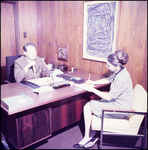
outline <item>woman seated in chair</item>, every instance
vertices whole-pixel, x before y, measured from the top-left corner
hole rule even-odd
[[[91,119],[93,114],[99,117],[103,116],[102,115],[102,110],[100,109],[104,107],[107,108],[123,108],[130,109],[132,105],[133,95],[133,86],[131,78],[129,73],[125,67],[122,66],[127,63],[129,56],[128,58],[128,54],[124,51],[122,50],[118,50],[114,53],[109,55],[107,59],[107,62],[106,67],[113,73],[110,77],[95,81],[87,80],[86,83],[87,85],[100,84],[111,83],[109,93],[102,92],[96,89],[89,85],[86,89],[87,91],[92,92],[102,98],[101,100],[92,100],[87,103],[84,107],[84,112],[85,132],[84,137],[78,144],[74,144],[73,147],[78,148],[83,148],[81,147],[88,148],[93,147],[96,142],[99,139],[96,135],[96,131],[92,130],[91,129]],[[127,118],[129,114],[127,113],[122,113],[114,114],[116,113],[111,113],[105,114],[105,117],[116,118]]]

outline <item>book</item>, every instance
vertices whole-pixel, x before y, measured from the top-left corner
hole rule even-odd
[[[26,95],[20,92],[20,95],[15,96],[2,99],[1,100],[1,104],[9,111],[11,111],[16,110],[25,106],[26,106],[30,105],[34,103],[34,100]]]

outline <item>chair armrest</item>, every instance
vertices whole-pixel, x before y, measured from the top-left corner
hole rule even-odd
[[[147,112],[142,112],[136,111],[133,109],[129,109],[115,108],[104,108],[106,107],[102,108],[102,113],[106,112],[104,111],[113,112],[117,112],[130,113],[143,114],[147,114]]]
[[[4,83],[8,84],[11,83],[10,81],[6,80],[4,80]]]
[[[104,119],[105,118],[104,115],[105,111],[110,112],[116,112],[131,113],[140,114],[141,115],[145,115],[146,119],[145,120],[145,126],[147,126],[147,112],[140,112],[136,111],[133,109],[128,109],[114,108],[104,108],[106,107],[102,108],[102,113],[101,126],[101,130],[100,135],[101,133],[100,137],[101,141],[100,139],[100,144],[102,145],[103,129]]]

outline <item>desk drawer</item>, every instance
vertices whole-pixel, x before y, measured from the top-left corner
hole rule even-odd
[[[18,149],[27,147],[50,136],[51,136],[51,108],[48,106],[50,105],[44,105],[30,110],[24,111],[20,113],[8,116],[8,115],[3,114],[4,119],[6,120],[5,123],[5,128],[4,132],[6,139],[8,139],[11,143],[12,145]]]
[[[78,95],[68,98],[63,99],[58,102],[55,102],[51,104],[52,118],[51,116],[52,129],[52,133],[61,129],[68,126],[73,124],[81,120],[81,118],[83,110],[83,106],[84,106],[86,102],[87,101],[83,99],[83,94],[79,94],[81,95]]]
[[[51,134],[51,108],[47,107],[50,105],[46,105],[46,106],[39,107],[32,110],[28,111],[27,115],[26,112],[19,114],[18,114],[16,122],[17,124],[17,128],[18,134],[17,132],[18,138],[18,147],[23,147],[30,144],[35,143],[40,140],[46,138],[44,137],[49,137]]]

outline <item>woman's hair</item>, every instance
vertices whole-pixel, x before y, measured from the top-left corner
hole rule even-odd
[[[31,47],[29,46],[34,47],[36,48],[36,46],[32,43],[28,43],[24,45],[23,48],[24,51],[27,52],[27,47]]]
[[[123,65],[125,65],[128,61],[129,56],[128,55],[125,51],[122,50],[118,50],[114,52],[114,53],[109,55],[107,59],[108,62],[115,66],[118,66],[123,67]]]

